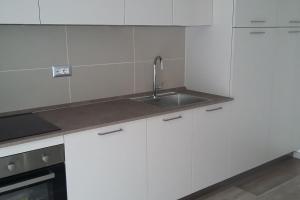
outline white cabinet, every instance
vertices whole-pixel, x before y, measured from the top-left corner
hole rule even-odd
[[[78,0],[75,1],[71,0],[40,0],[40,6],[41,20],[42,24],[79,24],[102,25],[120,25],[124,24],[124,0],[88,0],[90,1]]]
[[[151,118],[147,120],[147,131],[148,153],[148,190],[149,196],[148,200],[172,200],[179,199],[187,195],[191,194],[191,137],[193,129],[193,112],[191,111],[182,112]]]
[[[274,31],[271,29],[234,29],[234,36],[232,78],[232,95],[235,99],[232,113],[233,115],[234,128],[230,137],[231,141],[230,147],[231,151],[231,174],[235,175],[267,162],[270,159],[268,150],[269,140],[270,109],[272,82],[272,77],[270,74],[275,63],[273,52],[276,48],[274,38]]]
[[[125,0],[125,24],[130,25],[172,25],[172,0]]]
[[[293,140],[293,149],[295,150],[299,150],[300,148],[300,95],[300,58],[299,54],[300,50],[300,28],[295,28],[287,30],[289,34],[288,41],[289,49],[288,54],[290,55],[289,59],[290,65],[292,65],[293,72],[293,76],[291,76],[291,77],[293,81],[293,101],[292,105],[293,115],[293,128],[292,132],[293,132],[292,136]]]
[[[293,104],[294,99],[293,95],[295,90],[294,82],[295,66],[294,61],[297,56],[295,45],[299,45],[300,33],[299,31],[291,29],[292,30],[283,28],[274,30],[276,39],[274,41],[279,48],[275,48],[273,51],[276,62],[273,66],[272,70],[269,75],[273,77],[272,84],[271,110],[270,117],[271,121],[270,130],[270,153],[271,159],[274,159],[289,153],[293,151],[292,126],[293,128],[293,113],[295,108]],[[300,50],[299,46],[297,50]]]
[[[195,109],[194,114],[194,121],[195,131],[192,138],[192,186],[193,192],[195,192],[229,178],[229,136],[230,130],[232,126],[230,123],[230,106],[225,104],[221,105],[217,105],[211,106],[204,108]]]
[[[278,3],[278,26],[284,27],[291,26],[300,26],[300,1],[298,0],[279,0]]]
[[[213,0],[214,20],[213,26],[186,27],[186,72],[185,85],[188,89],[220,95],[228,96],[230,92],[230,72],[231,58],[232,26],[232,17],[233,11],[232,0]]]
[[[39,15],[38,0],[1,0],[0,3],[0,24],[38,24],[40,23],[39,19]]]
[[[96,199],[114,200],[118,199],[131,200],[146,200],[146,121],[142,120],[123,124],[67,135],[65,137],[66,170],[67,180],[68,198],[71,200]]]
[[[277,24],[277,11],[278,5],[277,0],[235,0],[235,6],[234,4],[235,9],[234,24],[235,27],[265,27],[276,26]]]
[[[213,1],[211,0],[174,0],[173,3],[173,24],[176,25],[189,26],[208,25],[212,24],[213,10]]]

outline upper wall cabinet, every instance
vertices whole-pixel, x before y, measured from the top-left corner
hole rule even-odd
[[[40,23],[39,19],[39,15],[38,0],[1,0],[0,3],[0,24],[38,24]]]
[[[276,24],[277,0],[235,0],[235,9],[234,26],[237,27],[269,27],[276,26]],[[284,0],[284,4],[285,3],[287,2]]]
[[[125,24],[130,25],[172,25],[172,0],[125,0]]]
[[[41,20],[42,24],[75,24],[106,25],[120,25],[124,24],[124,0],[90,0],[86,1],[80,0],[40,0],[40,4]]]
[[[204,25],[208,25],[212,24],[213,10],[213,1],[211,0],[174,0],[173,5],[173,23],[174,25],[185,26],[193,26]]]
[[[278,20],[279,26],[300,26],[300,1],[298,0],[280,0],[282,1],[278,1],[279,8],[278,11]]]

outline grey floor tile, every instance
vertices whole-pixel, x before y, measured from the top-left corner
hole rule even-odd
[[[292,180],[285,183],[259,197],[258,200],[299,200],[300,198],[300,176],[298,176],[293,179]]]
[[[288,158],[281,161],[247,174],[232,182],[218,189],[216,189],[207,194],[200,197],[195,200],[300,200],[300,160],[298,159]]]
[[[254,194],[258,196],[263,194],[268,191],[292,179],[298,175],[299,175],[300,164],[297,160],[291,159],[292,160],[287,160],[273,167],[262,170],[258,172],[251,177],[247,180],[247,179],[237,186],[244,190]]]
[[[224,190],[218,191],[214,193],[209,194],[198,199],[196,200],[256,200],[257,198],[256,196],[239,188],[235,187],[231,187],[229,188]]]

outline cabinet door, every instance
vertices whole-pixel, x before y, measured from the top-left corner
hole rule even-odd
[[[125,24],[130,25],[171,25],[172,23],[172,0],[125,0]]]
[[[289,26],[300,26],[300,1],[298,0],[286,0],[282,1],[283,0],[279,1],[278,12],[278,26],[284,27]]]
[[[300,64],[300,58],[299,54],[300,50],[300,28],[294,28],[287,31],[289,35],[288,39],[289,53],[290,57],[289,58],[294,72],[292,77],[293,81],[293,102],[292,106],[293,114],[293,149],[295,150],[299,150],[300,148],[300,95]]]
[[[95,199],[115,200],[119,199],[128,200],[146,200],[146,120],[132,122],[83,132],[76,134],[65,135],[66,167],[67,180],[68,198],[72,200]]]
[[[233,108],[233,120],[235,124],[232,132],[230,150],[231,148],[231,164],[232,176],[267,162],[269,158],[268,146],[269,142],[269,125],[272,82],[271,75],[273,66],[275,62],[275,56],[272,51],[275,49],[274,34],[272,29],[234,29],[234,36],[232,78],[232,95],[235,99]]]
[[[40,6],[41,20],[42,24],[78,24],[103,25],[107,24],[112,25],[120,25],[124,24],[124,0],[87,0],[89,1],[81,0],[40,0]]]
[[[277,2],[279,0],[235,0],[235,9],[234,26],[237,27],[263,27],[276,26],[276,22]]]
[[[293,34],[294,30],[284,29],[277,29],[275,34],[276,38],[274,41],[279,48],[273,50],[274,56],[276,60],[276,64],[273,65],[273,69],[271,74],[273,75],[272,85],[271,112],[270,143],[270,147],[271,159],[274,159],[289,153],[293,151],[292,138],[293,115],[294,105],[293,107],[294,84],[293,79],[295,71],[295,67],[293,61],[296,55],[294,52],[296,49],[294,44],[300,35],[299,33],[294,33]]]
[[[230,130],[232,126],[230,122],[230,107],[226,105],[215,105],[203,109],[203,108],[195,110],[194,115],[194,121],[195,131],[192,138],[192,184],[193,192],[195,192],[212,185],[222,181],[229,177],[229,136]]]
[[[152,118],[147,121],[147,131],[148,153],[148,174],[149,196],[148,200],[172,200],[179,199],[191,193],[191,138],[193,121],[193,114],[190,110],[186,112],[178,113]]]
[[[1,0],[0,3],[0,24],[38,24],[40,23],[39,19],[39,15],[38,0]]]
[[[174,13],[173,14],[173,24],[176,25],[187,26],[208,25],[212,24],[212,18],[213,10],[212,6],[213,4],[212,0],[174,0],[173,3],[174,8],[173,9]]]

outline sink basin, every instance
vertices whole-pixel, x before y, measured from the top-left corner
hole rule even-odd
[[[192,95],[180,93],[176,93],[173,92],[169,93],[159,94],[157,98],[155,99],[154,100],[153,96],[148,96],[133,98],[131,99],[133,100],[146,103],[148,104],[155,105],[161,107],[170,107],[179,106],[188,105],[196,103],[201,103],[210,101],[209,99]]]

